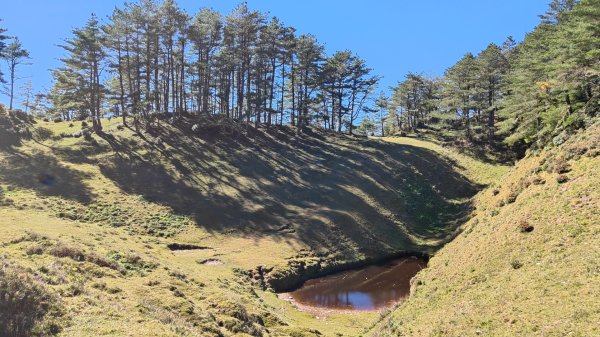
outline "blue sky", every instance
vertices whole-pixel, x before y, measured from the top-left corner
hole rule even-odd
[[[418,72],[428,75],[440,75],[467,52],[477,53],[491,42],[501,44],[508,35],[519,41],[540,22],[537,16],[545,11],[549,0],[425,0],[417,1],[393,0],[247,0],[249,7],[277,16],[287,25],[296,27],[299,33],[311,33],[324,43],[329,54],[337,50],[351,50],[366,60],[375,73],[384,77],[381,83],[381,90],[393,85],[409,71]],[[18,36],[32,55],[32,65],[23,67],[20,84],[30,79],[36,91],[51,87],[50,69],[58,67],[62,51],[57,45],[70,36],[71,30],[84,24],[92,13],[103,19],[117,6],[121,6],[124,1],[116,0],[0,0],[0,16],[3,27],[9,30],[9,34]],[[190,13],[195,13],[200,7],[211,7],[225,14],[230,12],[242,0],[178,0],[179,4]],[[8,98],[0,94],[0,102],[6,102]]]

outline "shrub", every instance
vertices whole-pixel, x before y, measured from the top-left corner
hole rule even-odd
[[[121,291],[123,290],[118,287],[109,287],[111,288],[107,288],[106,291],[110,294],[117,294],[123,292]]]
[[[567,159],[562,156],[561,156],[554,158],[555,159],[550,158],[547,160],[545,160],[543,166],[546,172],[551,173],[556,173],[561,174],[569,172],[571,170],[568,162]]]
[[[132,253],[127,253],[113,252],[108,256],[113,260],[121,265],[124,269],[123,273],[142,273],[149,272],[157,268],[158,264],[148,261],[143,260],[141,257]]]
[[[542,185],[546,183],[546,181],[542,178],[538,176],[537,176],[533,178],[531,182],[533,183],[531,184],[538,185]]]
[[[80,280],[76,280],[75,282],[69,284],[67,288],[62,290],[60,294],[64,297],[75,297],[80,295],[84,293],[85,289],[84,281]]]
[[[40,255],[44,253],[44,248],[42,245],[38,244],[34,244],[34,245],[27,247],[26,251],[25,251],[27,255],[31,256],[32,255]]]
[[[92,288],[97,289],[103,291],[107,289],[107,284],[104,282],[96,282],[91,285]]]
[[[115,261],[109,259],[94,253],[92,253],[87,256],[86,260],[98,266],[115,270],[120,270],[120,268],[119,264]]]
[[[59,117],[60,118],[56,118],[53,120],[55,123],[59,123],[63,121],[63,119]]]
[[[152,287],[159,285],[160,285],[160,281],[156,280],[151,280],[147,282],[146,285]]]
[[[85,261],[85,255],[83,251],[75,247],[65,245],[65,244],[60,243],[50,249],[49,254],[54,256],[63,258],[66,257],[70,258],[76,261]]]
[[[560,175],[557,177],[557,181],[560,185],[561,184],[568,182],[569,180],[568,176],[567,176],[563,174],[564,175]]]
[[[69,123],[69,125],[67,125],[71,128],[75,126],[74,125],[73,123]]]
[[[174,296],[178,297],[185,298],[185,294],[178,289],[177,287],[173,286],[172,285],[169,289],[171,290]]]
[[[186,274],[182,271],[172,271],[168,273],[170,274],[169,275],[178,279],[184,281],[187,279],[187,274]]]
[[[519,194],[519,191],[517,190],[512,190],[510,194],[508,196],[506,200],[506,204],[510,204],[515,202]]]
[[[0,271],[0,336],[24,337],[33,336],[43,336],[54,335],[60,332],[61,328],[57,320],[61,313],[59,300],[41,283],[33,278],[30,274],[20,267],[11,265],[2,260]]]
[[[523,265],[520,261],[514,260],[510,262],[512,263],[511,264],[512,268],[516,270],[521,268]]]
[[[47,237],[35,232],[29,231],[28,230],[25,234],[17,239],[10,241],[10,244],[17,244],[23,242],[35,242],[45,240],[47,239]]]
[[[81,123],[81,127],[83,128],[87,128],[88,127],[88,123],[86,121],[82,121]]]
[[[570,170],[570,166],[568,163],[564,158],[560,157],[555,160],[553,167],[554,172],[557,173],[561,174],[569,172],[571,169]]]
[[[529,233],[533,231],[534,229],[534,227],[529,224],[526,220],[521,220],[517,226],[520,232],[523,233]]]

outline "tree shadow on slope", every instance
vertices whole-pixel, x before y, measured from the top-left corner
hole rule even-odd
[[[83,172],[71,169],[59,163],[56,158],[39,152],[32,154],[23,153],[16,151],[8,151],[2,153],[4,157],[3,163],[0,167],[0,180],[7,184],[33,190],[40,195],[45,196],[54,196],[77,201],[83,203],[88,203],[92,200],[94,196],[83,182],[83,180],[90,177]]]
[[[454,148],[461,153],[475,159],[488,164],[506,165],[511,164],[518,158],[518,154],[516,153],[504,143],[502,137],[497,136],[490,142],[488,138],[480,133],[475,135],[471,140],[466,140],[464,130],[456,129],[442,129],[434,127],[430,127],[423,133],[409,135],[408,137],[419,139],[427,139],[437,143],[442,146]]]
[[[97,162],[93,157],[102,153],[107,153],[111,151],[111,147],[105,144],[92,143],[83,139],[73,145],[69,146],[59,146],[51,148],[52,153],[57,156],[61,160],[76,164],[94,164]]]
[[[28,128],[32,125],[32,121],[26,116],[10,116],[0,113],[0,150],[7,151],[21,144],[21,140],[30,138],[31,135]],[[22,119],[18,117],[25,117]]]
[[[126,192],[143,195],[146,199],[169,206],[176,212],[194,217],[197,224],[209,231],[226,232],[249,236],[272,236],[276,239],[295,238],[316,249],[324,248],[345,254],[355,252],[372,255],[401,250],[422,250],[451,235],[469,210],[470,199],[479,188],[458,173],[449,161],[432,151],[417,147],[341,137],[296,135],[289,128],[269,133],[254,130],[247,136],[220,138],[189,135],[189,124],[178,128],[167,126],[157,127],[154,134],[170,146],[163,148],[153,146],[153,150],[143,156],[133,155],[125,151],[100,163],[101,172]]]

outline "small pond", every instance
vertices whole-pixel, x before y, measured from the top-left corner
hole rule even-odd
[[[289,293],[290,297],[299,304],[311,307],[344,310],[375,310],[391,306],[409,295],[410,289],[410,280],[422,269],[428,264],[425,260],[414,257],[407,257],[383,263],[368,266],[306,281],[301,288]]]

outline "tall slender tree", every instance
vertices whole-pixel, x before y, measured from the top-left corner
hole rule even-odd
[[[494,44],[491,44],[477,56],[479,75],[479,104],[478,109],[486,111],[488,116],[487,120],[488,140],[491,144],[495,135],[496,124],[496,113],[498,109],[498,104],[502,97],[502,90],[505,77],[509,69],[508,61],[502,52],[501,48]]]
[[[9,37],[4,34],[8,31],[0,26],[0,59],[5,57],[4,56],[4,51],[6,47],[6,45],[5,41],[9,39]],[[3,74],[0,67],[0,83],[4,83]],[[0,19],[0,24],[2,21],[2,19]]]
[[[317,84],[320,68],[320,64],[323,59],[324,46],[318,43],[315,37],[311,35],[303,35],[298,38],[296,48],[297,66],[295,69],[295,75],[291,75],[297,79],[292,85],[297,87],[297,116],[298,116],[296,125],[298,133],[302,132],[304,126],[309,124],[309,114],[311,103],[315,93],[320,88]]]
[[[64,63],[64,67],[55,72],[55,77],[59,77],[57,83],[63,85],[65,89],[75,93],[73,100],[80,103],[78,107],[87,111],[92,120],[94,129],[98,132],[102,131],[101,118],[101,105],[104,93],[104,87],[101,81],[101,74],[102,64],[106,58],[106,54],[104,48],[105,38],[99,27],[99,22],[93,14],[84,28],[73,30],[73,38],[66,40],[64,45],[60,46],[67,52],[67,56],[60,60]]]
[[[196,84],[197,110],[205,114],[209,114],[210,106],[211,68],[213,63],[215,53],[221,42],[223,26],[221,14],[211,9],[202,9],[195,17],[191,23],[189,36],[193,47],[197,54],[197,59],[195,63],[196,75],[197,75]]]
[[[468,53],[453,66],[446,71],[444,85],[444,101],[446,108],[460,116],[464,124],[464,128],[468,139],[472,139],[471,121],[475,108],[475,102],[477,83],[477,65],[475,57],[470,53]]]
[[[4,58],[7,63],[9,71],[9,111],[13,109],[13,105],[15,96],[15,84],[18,79],[17,74],[17,67],[22,64],[26,60],[30,58],[29,52],[23,48],[22,44],[18,38],[14,38],[12,42],[5,48],[4,54]]]

